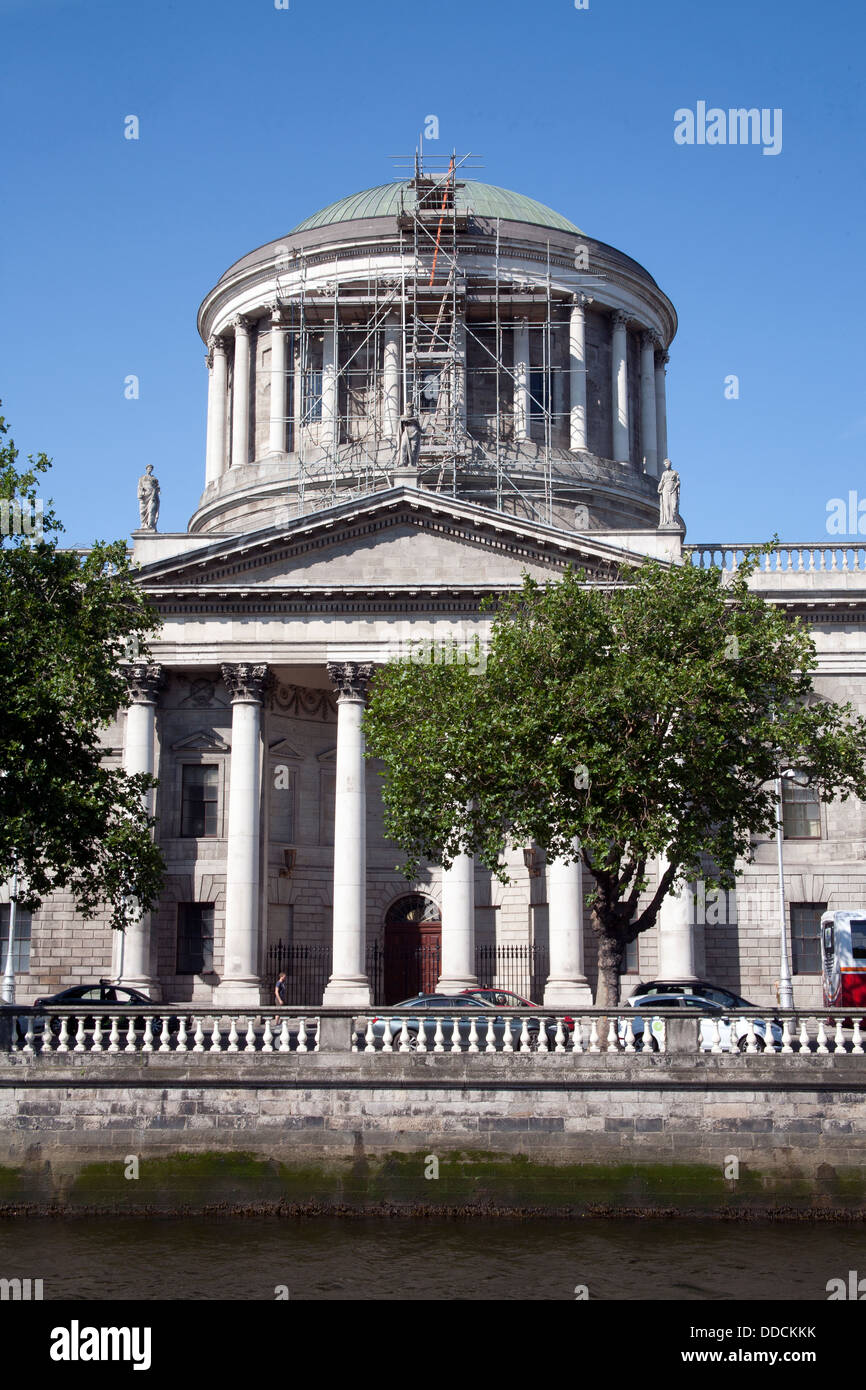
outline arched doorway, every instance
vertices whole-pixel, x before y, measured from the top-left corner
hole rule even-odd
[[[417,994],[434,992],[440,973],[441,947],[441,913],[434,901],[423,893],[404,895],[388,908],[385,918],[384,961],[384,1003],[393,1004]]]

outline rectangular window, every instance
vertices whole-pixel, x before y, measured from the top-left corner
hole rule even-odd
[[[320,778],[320,838],[319,843],[323,845],[334,845],[335,790],[336,776],[334,771],[322,770]]]
[[[322,414],[323,374],[321,370],[312,370],[308,369],[305,374],[304,388],[305,422],[321,420]]]
[[[821,970],[820,945],[821,916],[827,909],[827,903],[802,903],[790,905],[790,916],[792,959],[792,967],[795,974],[818,974]]]
[[[639,962],[638,939],[626,944],[623,961],[623,966],[622,973],[639,973]]]
[[[217,835],[218,805],[218,766],[214,764],[185,765],[182,770],[182,802],[181,837],[205,837]]]
[[[29,910],[17,907],[12,956],[13,971],[20,973],[29,971],[30,965],[31,930],[31,914]],[[11,908],[9,904],[0,905],[0,977],[5,970],[9,941]]]
[[[545,413],[549,408],[549,384],[548,373],[542,369],[532,369],[529,374],[529,386],[530,396],[529,415],[530,421],[542,421],[545,417]]]
[[[180,903],[178,907],[177,956],[177,975],[200,975],[213,970],[214,922],[214,905],[206,903]]]
[[[820,802],[817,790],[809,786],[801,787],[788,780],[782,780],[782,807],[783,835],[785,839],[802,839],[821,838]]]

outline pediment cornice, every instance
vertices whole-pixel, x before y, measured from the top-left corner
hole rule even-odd
[[[521,565],[540,565],[555,576],[569,565],[585,570],[589,582],[606,583],[615,577],[621,565],[641,561],[634,553],[532,520],[511,517],[459,499],[437,496],[411,487],[399,487],[248,534],[214,539],[213,544],[144,565],[138,573],[139,582],[155,597],[168,592],[223,598],[263,597],[259,585],[267,579],[268,597],[321,595],[347,598],[410,594],[433,598],[445,592],[475,594],[499,591],[504,585],[395,584],[393,578],[378,584],[305,585],[302,572],[293,582],[292,567],[308,564],[311,555],[325,560],[330,549],[367,545],[397,528],[412,528],[479,551],[493,552],[514,560],[516,577]],[[286,567],[285,584],[274,583],[273,572]]]

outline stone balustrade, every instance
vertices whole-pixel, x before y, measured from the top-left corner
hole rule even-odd
[[[866,545],[857,542],[843,543],[826,542],[782,543],[774,545],[770,551],[760,557],[760,570],[764,573],[793,572],[866,572]],[[755,547],[754,543],[704,543],[684,546],[683,550],[693,564],[700,568],[709,568],[715,565],[723,570],[732,572],[738,567],[747,552]]]
[[[259,1056],[326,1051],[379,1056],[386,1054],[555,1054],[619,1056],[681,1054],[803,1056],[864,1055],[865,1010],[741,1010],[735,1015],[705,1015],[695,1010],[630,1009],[621,1007],[585,1009],[571,1013],[521,1009],[442,1011],[389,1009],[384,1012],[325,1009],[303,1014],[272,1010],[226,1014],[204,1006],[166,1015],[166,1006],[128,1018],[117,1011],[80,1015],[64,1010],[5,1009],[0,1014],[0,1050],[33,1058],[129,1054],[171,1056],[253,1053]]]

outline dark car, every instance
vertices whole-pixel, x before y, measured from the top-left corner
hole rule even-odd
[[[496,987],[479,987],[474,989],[466,989],[462,993],[492,1005],[502,1008],[540,1008],[541,1006],[512,991]],[[573,1028],[574,1021],[571,1016],[566,1015],[561,1019],[566,1033],[570,1034]],[[546,1022],[548,1033],[555,1037],[556,1023],[555,1018],[548,1018]]]
[[[102,982],[72,986],[51,996],[34,999],[33,1009],[38,1010],[48,1007],[64,1009],[63,1015],[50,1017],[50,1031],[55,1037],[60,1035],[63,1016],[67,1021],[67,1036],[73,1042],[80,1022],[87,1034],[93,1033],[97,1012],[100,1016],[103,1032],[107,1034],[110,1027],[109,1017],[117,1017],[119,1032],[127,1032],[131,1021],[135,1031],[144,1031],[146,1020],[144,1016],[131,1016],[129,1012],[120,1012],[136,1005],[153,1007],[154,1001],[142,992],[133,988]],[[151,1016],[151,1030],[153,1038],[158,1039],[164,1020],[158,1016]],[[34,1033],[40,1033],[45,1029],[46,1016],[29,1019]],[[179,1026],[179,1018],[168,1018],[169,1029],[174,1032]],[[96,1013],[85,1013],[84,1009],[88,1006],[95,1008]]]
[[[683,982],[657,980],[639,984],[630,996],[629,1003],[642,997],[661,995],[673,996],[680,995],[696,996],[703,1000],[721,1005],[723,1009],[752,1008],[756,1006],[734,992],[704,981]]]
[[[385,1015],[371,1019],[374,1047],[382,1048],[386,1022],[390,1025],[394,1051],[400,1051],[400,1036],[405,1021],[408,1038],[407,1045],[410,1051],[416,1051],[422,1027],[427,1050],[434,1051],[437,1018],[442,1028],[444,1051],[451,1051],[454,1022],[458,1027],[460,1050],[468,1051],[473,1018],[476,1023],[477,1045],[482,1052],[486,1048],[489,1029],[497,1050],[501,1050],[508,1026],[514,1051],[520,1051],[520,1040],[524,1022],[526,1022],[530,1049],[536,1050],[540,1025],[537,1019],[506,1019],[496,1013],[495,1006],[479,999],[473,994],[450,995],[421,994],[391,1006],[395,1009],[418,1011],[408,1018]],[[363,1051],[365,1034],[358,1034],[358,1045]],[[553,1034],[548,1026],[548,1040],[553,1040]]]

